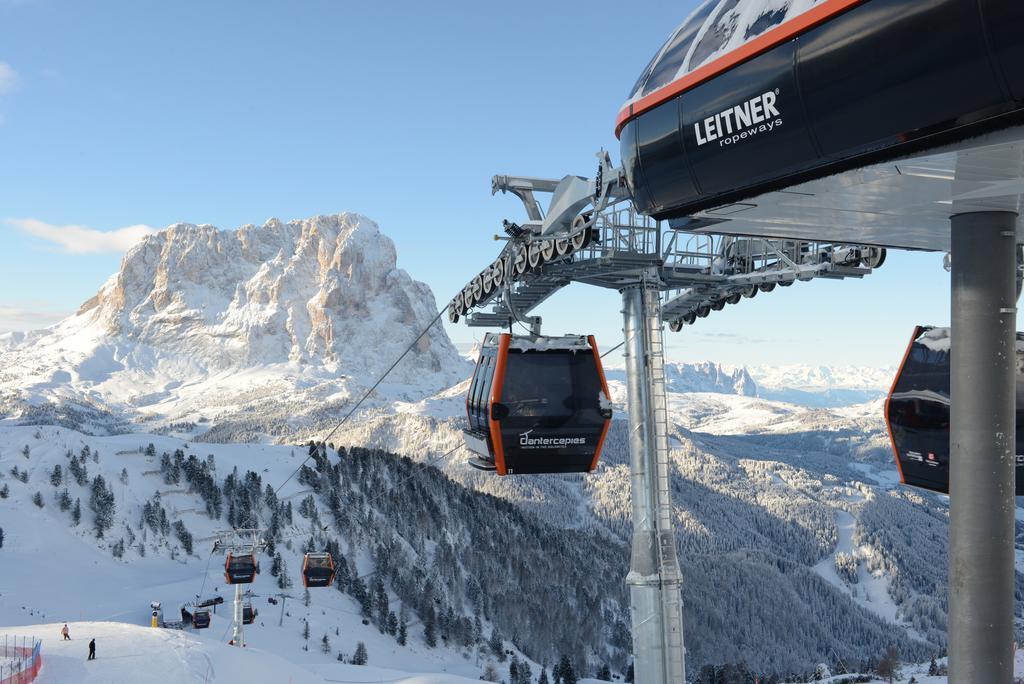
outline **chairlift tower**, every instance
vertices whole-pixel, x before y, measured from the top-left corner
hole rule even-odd
[[[266,543],[263,537],[264,530],[257,528],[218,531],[214,533],[214,551],[223,551],[229,556],[234,555],[243,556],[250,555],[255,559],[266,547]],[[245,646],[244,639],[244,598],[243,583],[236,583],[232,582],[235,589],[232,617],[232,637],[229,644],[241,648]]]
[[[448,304],[449,320],[479,327],[511,327],[517,322],[527,326],[532,337],[540,335],[541,319],[530,312],[572,282],[613,289],[621,293],[627,381],[633,536],[630,569],[626,579],[630,592],[636,680],[638,684],[677,684],[686,680],[680,569],[672,520],[669,426],[664,370],[663,321],[674,330],[759,293],[813,278],[861,278],[885,257],[882,248],[804,241],[714,236],[669,228],[637,212],[628,193],[623,170],[612,166],[609,155],[601,150],[594,179],[569,176],[559,180],[513,176],[494,176],[491,193],[507,192],[520,197],[528,218],[520,224],[504,222],[505,244],[497,259],[469,282]],[[552,196],[546,214],[537,198],[540,193]]]

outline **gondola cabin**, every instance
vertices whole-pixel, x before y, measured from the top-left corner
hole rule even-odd
[[[329,586],[333,583],[335,576],[335,569],[333,558],[330,553],[305,553],[302,573],[304,586],[308,588],[316,588]]]
[[[250,552],[242,553],[236,553],[228,552],[225,565],[225,579],[228,584],[243,584],[252,583],[259,571],[258,563],[254,554]]]
[[[192,625],[194,629],[204,629],[209,627],[211,621],[210,612],[207,610],[196,610],[192,615]]]
[[[943,493],[949,493],[950,427],[950,385],[951,341],[949,328],[919,326],[915,330],[885,404],[885,417],[901,481],[905,484]],[[1024,495],[1024,468],[1022,464],[1024,449],[1024,374],[1020,371],[1024,365],[1024,334],[1017,332],[1016,496]]]
[[[243,624],[252,624],[258,615],[258,610],[254,609],[250,602],[246,602],[243,607],[242,620]]]
[[[466,446],[478,456],[469,463],[480,469],[496,471],[500,475],[515,474],[592,472],[597,466],[602,446],[611,422],[612,405],[594,336],[536,337],[516,337],[506,333],[488,333],[485,337],[467,396],[468,427],[464,431]]]

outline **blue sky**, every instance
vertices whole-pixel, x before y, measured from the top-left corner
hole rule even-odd
[[[45,0],[0,0],[0,330],[35,328],[78,308],[116,268],[123,250],[148,227],[184,221],[228,227],[352,210],[373,218],[398,245],[400,266],[430,285],[441,304],[495,255],[501,218],[521,218],[519,202],[510,196],[490,197],[490,177],[496,173],[548,176],[592,175],[598,148],[619,152],[613,133],[615,115],[644,64],[695,2],[520,2],[513,6],[479,2],[173,2]],[[671,359],[745,363],[896,364],[914,324],[948,322],[948,280],[939,255],[901,253],[864,281],[806,283],[732,307],[666,338]],[[595,332],[607,348],[622,337],[618,294],[574,285],[541,307],[549,332]],[[454,341],[469,342],[482,331],[449,325]]]

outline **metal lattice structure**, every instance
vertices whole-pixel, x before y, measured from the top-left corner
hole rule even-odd
[[[574,282],[620,290],[645,274],[662,295],[661,316],[674,331],[742,299],[815,278],[839,279],[864,277],[885,260],[885,249],[871,246],[719,235],[675,229],[638,213],[624,193],[621,172],[608,166],[605,154],[595,180],[567,177],[560,182],[537,178],[494,176],[493,188],[520,196],[529,218],[521,224],[505,222],[507,242],[496,260],[463,288],[450,303],[449,316],[453,323],[462,318],[473,327],[504,327],[515,321],[537,325],[531,313],[560,289]],[[547,217],[560,210],[558,201],[574,190],[578,196],[570,205],[578,211],[569,222],[544,219],[536,198],[537,193],[553,194]]]

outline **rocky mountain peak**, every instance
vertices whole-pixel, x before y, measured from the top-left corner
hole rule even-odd
[[[289,361],[342,363],[353,345],[380,349],[382,329],[399,341],[425,327],[435,313],[431,290],[398,268],[395,246],[373,221],[357,214],[339,214],[283,223],[272,218],[261,226],[247,225],[233,231],[223,231],[209,225],[177,224],[144,239],[124,256],[120,269],[79,312],[106,333],[165,349],[170,348],[197,354],[217,368]],[[420,364],[436,371],[457,354],[439,326],[419,347]]]

